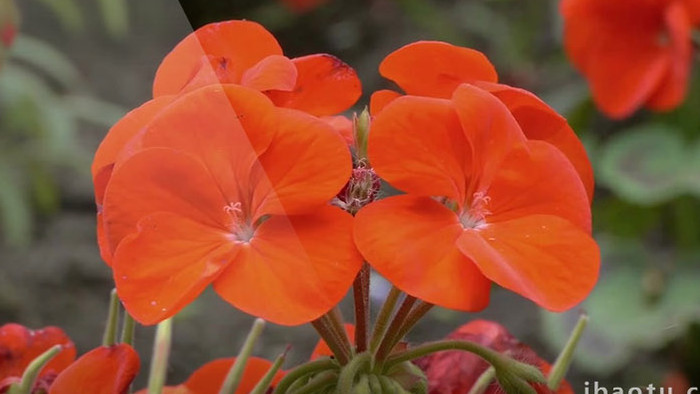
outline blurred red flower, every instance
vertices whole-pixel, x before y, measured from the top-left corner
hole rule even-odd
[[[35,389],[47,389],[58,374],[71,364],[76,356],[76,350],[73,343],[59,327],[46,327],[42,329],[32,330],[18,324],[10,323],[0,327],[0,392],[4,392],[10,385],[19,381],[28,365],[37,357],[54,346],[61,345],[62,349],[41,371]]]
[[[563,0],[559,6],[564,19],[564,41],[566,52],[574,65],[588,81],[595,102],[604,113],[613,118],[625,118],[641,107],[662,111],[675,108],[683,101],[688,87],[692,57],[691,28],[700,21],[700,2],[693,0]]]
[[[179,385],[165,387],[162,392],[164,394],[218,394],[227,374],[235,361],[235,358],[221,358],[205,364],[194,372],[185,382]],[[246,394],[251,392],[251,391],[270,369],[272,365],[271,361],[255,357],[248,358],[241,380],[235,394]],[[285,375],[285,371],[277,371],[270,386],[274,387]],[[146,394],[148,390],[144,389],[137,392],[136,394]]]
[[[127,392],[140,367],[140,361],[138,355],[130,345],[124,344],[119,344],[111,346],[101,346],[85,354],[60,373],[50,387],[49,394],[67,394],[82,393],[105,394],[122,394]]]
[[[329,0],[282,0],[283,3],[293,11],[299,13],[303,13],[308,12],[314,9],[327,2]]]
[[[118,293],[124,305],[134,318],[144,324],[153,324],[172,316],[192,301],[211,283],[221,297],[241,310],[279,324],[301,324],[317,318],[331,308],[345,295],[361,265],[361,259],[352,242],[352,216],[328,204],[348,180],[352,169],[350,153],[343,139],[325,123],[303,112],[277,107],[262,93],[236,85],[212,85],[183,95],[158,114],[126,148],[114,168],[103,197],[104,241],[113,255],[112,267]]]
[[[469,84],[462,84],[453,93],[451,100],[403,95],[386,106],[374,119],[369,137],[369,159],[376,173],[394,187],[408,194],[378,200],[361,209],[355,218],[354,235],[357,247],[371,265],[397,287],[411,295],[431,303],[454,309],[471,311],[480,310],[487,305],[492,281],[554,311],[567,310],[584,299],[597,281],[600,257],[598,247],[590,235],[591,223],[589,200],[579,175],[565,155],[548,142],[527,139],[509,109],[491,93]]]
[[[524,90],[497,83],[498,77],[493,66],[483,54],[475,50],[435,41],[420,41],[405,46],[389,54],[381,63],[379,69],[381,75],[394,82],[407,94],[411,95],[444,98],[450,98],[457,87],[463,83],[468,83],[489,92],[503,102],[515,119],[528,139],[545,141],[555,146],[565,154],[578,172],[590,199],[592,199],[594,186],[592,168],[583,145],[564,118],[532,93]],[[386,105],[401,95],[391,90],[381,90],[372,94],[370,108],[372,113],[376,115]]]
[[[460,394],[468,392],[480,377],[488,368],[489,364],[475,354],[461,351],[443,351],[418,359],[415,363],[425,372],[428,379],[430,394]],[[528,346],[520,342],[501,325],[494,322],[482,320],[476,320],[463,325],[450,334],[446,339],[470,341],[490,348],[517,360],[538,367],[546,375],[552,366],[542,359]],[[573,390],[568,382],[563,381],[559,389],[555,392],[540,384],[532,384],[533,388],[540,394],[574,394]],[[496,394],[502,392],[495,380],[483,394]]]

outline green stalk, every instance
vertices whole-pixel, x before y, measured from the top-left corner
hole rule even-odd
[[[493,382],[496,376],[495,369],[492,367],[490,367],[481,374],[468,393],[469,394],[483,394],[486,390]]]
[[[14,384],[8,389],[8,394],[31,394],[34,385],[41,371],[51,360],[61,352],[62,346],[57,344],[50,348],[30,362],[30,363],[26,368],[22,376],[19,384]]]
[[[393,312],[401,292],[401,291],[393,285],[387,297],[378,314],[371,337],[370,344],[370,351],[374,352],[379,346],[384,336],[389,325],[389,321]]]
[[[325,315],[328,320],[336,335],[340,340],[344,350],[351,358],[353,354],[352,345],[345,328],[343,322],[343,317],[337,305]]]
[[[573,358],[573,354],[587,324],[589,319],[587,315],[581,315],[575,327],[564,348],[557,358],[549,374],[547,381],[547,386],[552,390],[556,390],[558,389],[568,370]]]
[[[276,358],[273,364],[260,381],[256,385],[249,394],[265,394],[268,388],[271,384],[275,376],[280,369],[286,358],[287,354],[290,349],[288,345],[284,352]]]
[[[325,315],[311,322],[312,326],[316,329],[320,336],[326,343],[332,352],[338,362],[342,365],[346,364],[349,360],[349,354],[342,345],[342,340],[338,336]]]
[[[252,327],[235,361],[231,367],[220,389],[219,394],[234,394],[239,385],[242,377],[248,360],[259,337],[264,329],[265,323],[263,319],[258,318],[254,322]]]
[[[355,344],[356,352],[361,353],[368,349],[368,341],[370,314],[369,292],[370,282],[370,271],[368,263],[364,262],[362,267],[357,276],[353,284],[353,291],[355,310]]]
[[[295,383],[298,380],[304,378],[309,375],[332,369],[338,369],[338,365],[334,360],[325,358],[318,360],[309,362],[301,365],[292,370],[288,373],[285,376],[278,384],[274,391],[275,394],[282,394],[287,392],[291,385]]]
[[[135,321],[127,311],[125,311],[124,321],[123,323],[121,337],[120,341],[133,347],[134,341],[135,325]]]
[[[157,327],[148,381],[148,394],[160,394],[165,384],[166,375],[172,338],[172,317],[159,323]]]
[[[364,369],[369,372],[372,357],[370,352],[365,352],[355,357],[342,369],[338,380],[337,389],[338,394],[352,394],[355,379],[360,372]]]
[[[407,295],[400,306],[387,330],[381,343],[376,353],[376,359],[380,365],[390,353],[394,345],[400,341],[402,337],[398,337],[399,332],[417,299],[411,295]]]
[[[119,299],[117,295],[116,289],[112,289],[110,293],[110,300],[108,314],[105,329],[103,335],[102,346],[113,346],[116,342],[116,338],[117,328],[119,317],[119,309],[120,303]]]
[[[431,310],[434,305],[429,303],[424,302],[419,300],[413,309],[409,313],[406,317],[403,323],[392,340],[392,343],[388,345],[389,349],[393,349],[415,326],[418,322],[427,312]]]
[[[297,390],[293,391],[292,394],[316,394],[323,390],[332,386],[338,380],[338,376],[337,372],[333,371],[327,371],[319,374],[315,376],[305,385]]]

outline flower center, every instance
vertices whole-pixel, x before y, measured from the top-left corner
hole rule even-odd
[[[231,202],[223,208],[230,218],[229,227],[231,234],[231,238],[234,242],[249,243],[255,233],[255,229],[248,216],[243,211],[241,202]]]
[[[492,213],[486,208],[492,199],[483,192],[476,192],[473,196],[470,204],[466,205],[470,207],[459,215],[460,222],[465,229],[479,229],[486,225],[485,218]]]

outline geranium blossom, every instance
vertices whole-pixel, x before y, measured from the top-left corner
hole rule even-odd
[[[597,279],[599,264],[599,248],[590,236],[591,229],[589,200],[580,177],[565,155],[549,143],[527,139],[509,109],[491,93],[468,84],[464,84],[455,90],[450,100],[415,96],[400,97],[385,107],[375,118],[369,136],[369,159],[377,174],[396,188],[408,194],[376,201],[360,210],[355,219],[355,240],[360,251],[372,266],[401,290],[430,303],[461,310],[478,310],[487,306],[491,281],[533,300],[546,309],[558,311],[568,309],[579,302],[589,293]]]
[[[118,344],[111,346],[102,346],[92,350],[82,356],[63,371],[58,376],[50,387],[49,394],[66,394],[83,393],[106,394],[119,394],[127,392],[140,367],[140,359],[134,349],[129,344]]]
[[[416,364],[424,371],[429,381],[429,394],[456,394],[467,393],[489,366],[487,362],[472,353],[457,351],[444,351],[416,360]],[[517,360],[537,367],[546,375],[552,366],[541,358],[528,346],[520,342],[501,325],[494,322],[483,320],[474,320],[458,328],[446,337],[448,339],[470,341],[483,345]],[[563,381],[559,389],[555,392],[540,384],[533,384],[533,388],[540,394],[574,394],[573,390],[568,382]],[[502,392],[495,380],[483,394],[494,394]]]
[[[360,267],[361,260],[351,240],[352,216],[328,204],[348,180],[352,169],[350,153],[342,138],[325,123],[303,112],[275,107],[267,97],[257,91],[234,85],[211,85],[184,95],[168,106],[132,141],[116,164],[105,190],[103,212],[106,244],[114,256],[112,266],[118,294],[127,310],[141,323],[153,324],[173,315],[193,300],[211,283],[221,297],[244,311],[280,324],[300,324],[316,318],[335,305],[345,294]]]
[[[198,369],[183,383],[179,385],[164,387],[162,394],[215,394],[219,393],[222,385],[236,358],[222,358],[206,363]],[[266,374],[272,366],[271,362],[267,360],[255,357],[250,357],[247,362],[238,387],[234,394],[245,394],[250,392]],[[285,371],[277,371],[270,385],[273,387],[285,376]],[[144,389],[137,392],[136,394],[146,394],[148,390]]]
[[[46,389],[60,372],[73,362],[76,356],[76,350],[73,343],[63,330],[57,327],[46,327],[42,329],[32,330],[15,323],[9,323],[0,327],[0,392],[10,385],[19,381],[28,365],[37,357],[54,346],[61,345],[63,349],[42,369],[35,387],[37,388]]]
[[[691,27],[700,21],[700,4],[695,0],[563,0],[559,6],[564,19],[564,40],[566,51],[574,65],[587,78],[595,102],[602,111],[614,119],[626,117],[643,106],[655,110],[668,110],[680,105],[686,94],[692,58]]]
[[[495,68],[482,53],[472,49],[455,46],[444,42],[430,41],[420,41],[405,46],[389,54],[381,63],[379,69],[381,75],[397,84],[406,94],[442,98],[450,98],[457,87],[463,83],[468,83],[491,93],[506,105],[520,126],[527,139],[547,141],[560,149],[570,160],[578,172],[590,199],[593,195],[593,171],[583,146],[565,119],[533,94],[524,90],[497,83],[498,77]],[[373,114],[377,114],[386,105],[401,95],[395,91],[381,90],[372,95],[370,108]]]

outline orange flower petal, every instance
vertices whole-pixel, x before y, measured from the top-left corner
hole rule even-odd
[[[544,308],[553,311],[564,311],[576,305],[586,297],[597,281],[600,261],[598,246],[592,238],[580,229],[567,221],[556,216],[540,215],[531,215],[508,221],[488,224],[480,229],[464,231],[457,241],[458,248],[476,264],[484,275],[498,284],[531,300]]]
[[[243,247],[233,262],[214,282],[214,289],[220,296],[239,309],[278,324],[295,325],[311,321],[326,312],[339,302],[347,292],[360,268],[362,261],[352,242],[352,216],[330,205],[316,208],[313,214],[287,217],[272,216],[259,226],[249,245]]]
[[[455,46],[447,43],[435,41],[420,41],[405,46],[389,54],[381,63],[379,69],[381,75],[397,83],[407,94],[446,98],[450,97],[457,86],[465,82],[469,83],[477,81],[497,82],[497,74],[493,66],[481,52],[471,49]]]
[[[560,3],[565,22],[565,47],[574,64],[587,79],[591,88],[594,100],[604,113],[615,118],[624,118],[643,105],[658,88],[668,69],[667,51],[660,43],[659,37],[663,32],[663,8],[667,2],[647,2],[641,3],[635,0],[618,0],[613,2],[605,0],[565,0]]]
[[[485,89],[494,95],[506,105],[520,126],[523,132],[528,139],[542,140],[550,143],[562,151],[568,158],[574,166],[583,182],[590,200],[592,200],[594,188],[593,170],[585,149],[583,145],[569,125],[565,118],[560,115],[536,96],[528,91],[501,84],[483,83],[477,83],[476,86]]]
[[[132,347],[126,344],[118,344],[110,347],[99,347],[85,354],[63,371],[56,379],[50,387],[49,394],[66,394],[83,393],[106,394],[120,394],[127,391],[140,368],[140,361],[138,355]]]
[[[346,143],[327,123],[305,113],[281,108],[277,110],[276,127],[274,141],[260,157],[261,171],[251,176],[256,188],[252,205],[257,208],[256,217],[263,214],[295,214],[309,212],[309,207],[324,203],[332,199],[348,181],[352,172],[352,159]]]
[[[324,54],[317,54],[291,59],[298,71],[296,84],[292,92],[273,90],[266,93],[277,106],[297,109],[316,116],[334,115],[346,110],[352,106],[361,95],[361,83],[355,71],[348,65],[332,55]]]
[[[513,149],[524,146],[526,139],[519,126],[506,106],[494,96],[484,90],[468,84],[462,84],[454,92],[452,99],[461,124],[462,129],[471,147],[473,154],[473,171],[479,175],[471,179],[472,184],[468,190],[475,190],[475,182],[485,185],[489,184],[504,159]],[[450,150],[442,150],[437,153],[442,154]]]
[[[379,176],[395,187],[409,193],[431,196],[445,196],[460,201],[464,200],[466,176],[471,173],[471,155],[469,146],[452,103],[448,100],[410,96],[405,96],[396,99],[376,116],[371,126],[368,144],[369,157],[373,167]]]
[[[203,394],[218,393],[223,382],[227,374],[236,358],[227,358],[212,361],[204,365],[194,372],[183,385],[193,394]],[[272,365],[271,361],[255,357],[250,357],[247,362],[239,385],[234,394],[244,394],[249,393],[268,371]],[[282,379],[285,373],[282,371],[278,371],[273,379],[272,384],[273,387]]]
[[[246,70],[242,76],[241,81],[242,85],[259,91],[263,91],[275,89],[286,91],[291,91],[295,86],[297,79],[297,69],[295,65],[291,60],[284,56],[278,55],[272,55],[263,59],[250,69]]]
[[[354,138],[353,134],[354,128],[353,121],[346,117],[341,115],[336,116],[326,116],[319,118],[332,127],[343,139],[348,146],[351,146],[354,142]]]
[[[274,37],[263,27],[255,22],[247,21],[227,21],[205,25],[189,35],[178,44],[163,60],[156,73],[153,89],[154,97],[177,94],[186,86],[201,67],[211,67],[212,62],[216,67],[216,74],[225,78],[224,82],[233,83],[239,83],[244,72],[255,65],[263,59],[271,55],[282,55],[282,50]]]
[[[117,290],[122,302],[134,319],[145,325],[154,324],[174,315],[194,300],[226,267],[236,255],[238,248],[225,230],[212,228],[186,218],[167,212],[158,212],[145,217],[138,222],[138,232],[127,236],[120,244],[115,253],[113,267],[113,272]]]
[[[530,215],[554,215],[567,220],[589,234],[591,230],[591,213],[587,196],[579,177],[575,170],[563,153],[550,144],[540,141],[528,141],[528,149],[513,150],[502,163],[486,193],[490,199],[488,205],[490,216],[486,216],[486,222],[491,223],[511,220]]]
[[[393,284],[405,292],[428,302],[449,308],[468,311],[478,311],[487,306],[489,299],[490,282],[469,259],[462,254],[455,244],[463,230],[456,214],[429,197],[419,197],[408,195],[403,195],[376,201],[359,211],[355,219],[354,237],[359,250],[372,266]]]
[[[320,357],[331,356],[333,355],[333,353],[324,339],[320,339],[313,351],[311,355],[310,360],[314,360],[320,358]],[[354,343],[355,338],[355,334],[356,328],[354,324],[346,323],[344,327],[349,339]]]
[[[399,93],[391,90],[380,90],[373,93],[370,98],[370,114],[374,115],[378,114],[382,109],[397,98],[403,96]]]
[[[0,327],[0,381],[9,377],[21,377],[29,364],[37,357],[55,345],[62,345],[62,350],[43,369],[40,376],[59,373],[72,363],[76,356],[76,350],[73,343],[63,330],[57,327],[50,326],[42,329],[32,330],[16,323],[8,323]]]
[[[670,110],[678,106],[684,99],[687,92],[691,70],[692,58],[691,32],[692,28],[686,8],[680,3],[675,2],[668,5],[664,15],[669,34],[669,44],[668,51],[669,61],[667,73],[658,88],[650,98],[647,107],[656,110]]]

